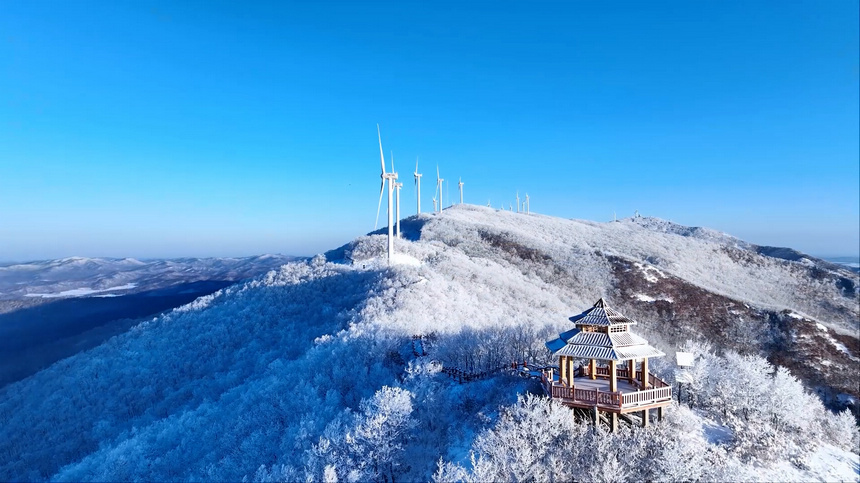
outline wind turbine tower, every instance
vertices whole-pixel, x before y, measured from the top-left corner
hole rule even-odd
[[[379,126],[377,124],[380,151],[381,165],[382,170],[381,177],[382,178],[376,221],[374,229],[378,226],[378,222],[379,212],[383,195],[385,189],[386,179],[388,182],[388,260],[390,264],[394,252],[393,219],[393,194],[394,188],[397,178],[397,174],[393,172],[386,172],[385,169],[384,157]]]
[[[394,186],[396,190],[396,238],[401,238],[400,223],[400,193],[402,186],[402,182],[395,182]],[[392,171],[394,171],[396,175],[393,152],[392,151],[391,156]]]
[[[437,190],[439,198],[438,207],[438,212],[441,213],[442,209],[442,182],[445,180],[440,177],[438,165],[437,166]]]
[[[414,175],[416,186],[417,192],[416,196],[417,200],[417,213],[420,214],[421,212],[421,207],[420,198],[421,200],[420,191],[420,179],[422,176],[422,174],[419,174],[417,170],[418,166],[418,159],[416,156],[416,165]]]
[[[460,200],[460,204],[463,204],[463,190],[464,182],[463,184],[461,177],[458,184],[459,188]]]
[[[401,239],[400,218],[401,220],[400,209],[400,193],[402,186],[402,182],[395,182],[396,194],[396,237]]]
[[[525,202],[525,208],[526,214],[530,214],[530,210],[529,197],[528,193],[526,193]]]
[[[521,212],[520,211],[520,199],[517,190],[516,195],[517,209],[517,213]]]

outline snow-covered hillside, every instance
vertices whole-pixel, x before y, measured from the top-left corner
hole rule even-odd
[[[290,263],[253,280],[207,296],[0,390],[0,480],[210,480],[331,478],[416,480],[499,476],[501,452],[489,452],[487,441],[509,441],[512,434],[529,435],[519,421],[572,420],[545,403],[516,402],[518,395],[539,390],[533,381],[501,373],[462,385],[441,374],[442,365],[479,373],[524,358],[537,363],[548,359],[543,343],[569,327],[568,317],[592,305],[600,297],[640,322],[637,330],[670,355],[688,339],[711,342],[717,353],[701,352],[714,377],[748,378],[749,393],[765,399],[793,391],[790,401],[764,403],[763,421],[779,421],[793,410],[809,413],[797,422],[781,422],[774,435],[802,433],[812,445],[852,445],[852,432],[822,429],[845,428],[844,419],[832,419],[787,371],[774,379],[760,354],[788,367],[810,387],[821,388],[833,406],[857,396],[857,375],[843,371],[857,361],[858,282],[852,273],[765,256],[726,236],[706,232],[680,233],[653,219],[598,223],[521,214],[462,205],[438,214],[427,214],[403,220],[404,240],[397,241],[398,263],[390,267],[384,262],[385,236],[372,234],[311,260]],[[773,460],[756,462],[745,459],[762,442],[739,430],[734,408],[726,413],[729,438],[725,443],[707,441],[707,419],[675,406],[662,431],[630,432],[594,441],[612,462],[619,446],[655,444],[647,451],[686,454],[678,445],[714,456],[700,465],[698,477],[751,477],[756,465],[780,474]],[[763,454],[792,455],[801,478],[817,478],[797,439]],[[837,453],[844,465],[830,474],[856,474],[857,455]],[[734,461],[735,473],[713,472],[717,461]],[[563,424],[559,434],[580,435],[581,427]],[[653,365],[671,374],[668,358]],[[781,390],[758,392],[779,383]],[[676,433],[690,434],[683,440],[672,439]],[[478,459],[470,467],[470,448]]]

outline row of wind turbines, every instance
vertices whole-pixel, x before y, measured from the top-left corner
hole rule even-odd
[[[381,185],[374,231],[378,226],[379,213],[387,182],[388,192],[388,260],[390,264],[394,253],[394,238],[401,238],[400,223],[400,191],[403,184],[397,181],[399,176],[395,170],[393,152],[391,156],[391,171],[386,171],[380,128],[377,123],[377,127],[381,165]],[[437,164],[436,191],[433,198],[433,212],[442,212],[442,184],[445,180],[440,177],[439,168]],[[417,213],[421,214],[421,177],[424,175],[418,172],[418,162],[416,158],[416,166],[413,174],[417,193]],[[516,195],[518,213],[530,213],[529,198],[527,193],[521,205],[518,191]],[[458,184],[460,204],[463,204],[463,188],[465,184],[460,177]],[[513,212],[513,207],[509,204],[509,209]],[[396,209],[396,222],[394,219]],[[491,206],[489,200],[487,206]]]
[[[521,200],[517,190],[516,197],[517,209],[517,213],[523,213],[530,214],[530,198],[527,192],[525,195],[525,198]],[[513,212],[513,205],[509,203],[509,210]],[[492,206],[489,200],[488,200],[487,208]],[[502,208],[504,211],[504,204],[502,204]]]

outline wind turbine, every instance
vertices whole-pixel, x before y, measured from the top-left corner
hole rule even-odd
[[[442,183],[445,179],[440,178],[438,164],[437,166],[437,190],[439,198],[438,208],[439,206],[438,212],[440,212],[441,214],[442,208]]]
[[[433,199],[432,197],[433,205],[433,212],[436,212],[437,210],[437,199],[435,193]]]
[[[458,184],[459,188],[460,200],[460,204],[463,204],[463,190],[464,182],[463,184],[461,177]]]
[[[526,193],[525,202],[526,214],[530,214],[530,210],[529,197],[528,193]]]
[[[385,188],[386,180],[388,180],[388,260],[390,264],[394,251],[393,222],[393,195],[394,185],[397,179],[397,174],[393,172],[387,173],[385,170],[384,157],[381,140],[381,136],[378,123],[377,125],[382,172],[380,177],[382,178],[376,221],[374,231],[378,225],[379,212],[383,195]]]
[[[416,196],[417,200],[417,213],[420,214],[421,212],[421,205],[420,201],[421,197],[420,194],[420,179],[422,176],[422,174],[419,174],[417,170],[418,166],[418,159],[416,156],[416,165],[414,175],[417,192]]]
[[[517,190],[516,194],[516,198],[517,206],[518,206],[517,213],[521,212],[520,211],[520,199]]]
[[[489,199],[488,200],[487,207],[491,207],[491,203]]]
[[[400,192],[402,187],[402,183],[398,182],[394,182],[394,186],[396,190],[396,237],[401,239],[400,222]],[[391,156],[392,171],[394,171],[396,176],[393,153],[392,151]]]

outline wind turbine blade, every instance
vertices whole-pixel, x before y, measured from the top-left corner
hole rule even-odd
[[[392,172],[396,172],[395,166],[394,164],[394,160],[393,151],[391,151],[390,156],[392,167]]]
[[[416,163],[415,172],[417,175],[418,171],[418,158],[416,155]]]
[[[381,140],[381,135],[379,127],[379,125],[377,124],[379,143],[381,162],[382,170],[382,174],[385,174],[385,170],[384,159],[383,150]]]
[[[439,172],[439,168],[437,163],[437,181],[440,177]]]
[[[385,185],[385,181],[383,178],[381,185],[380,195],[379,198],[378,207],[374,229],[375,230],[377,229],[378,223],[379,212],[381,207],[381,203],[383,196]]]

